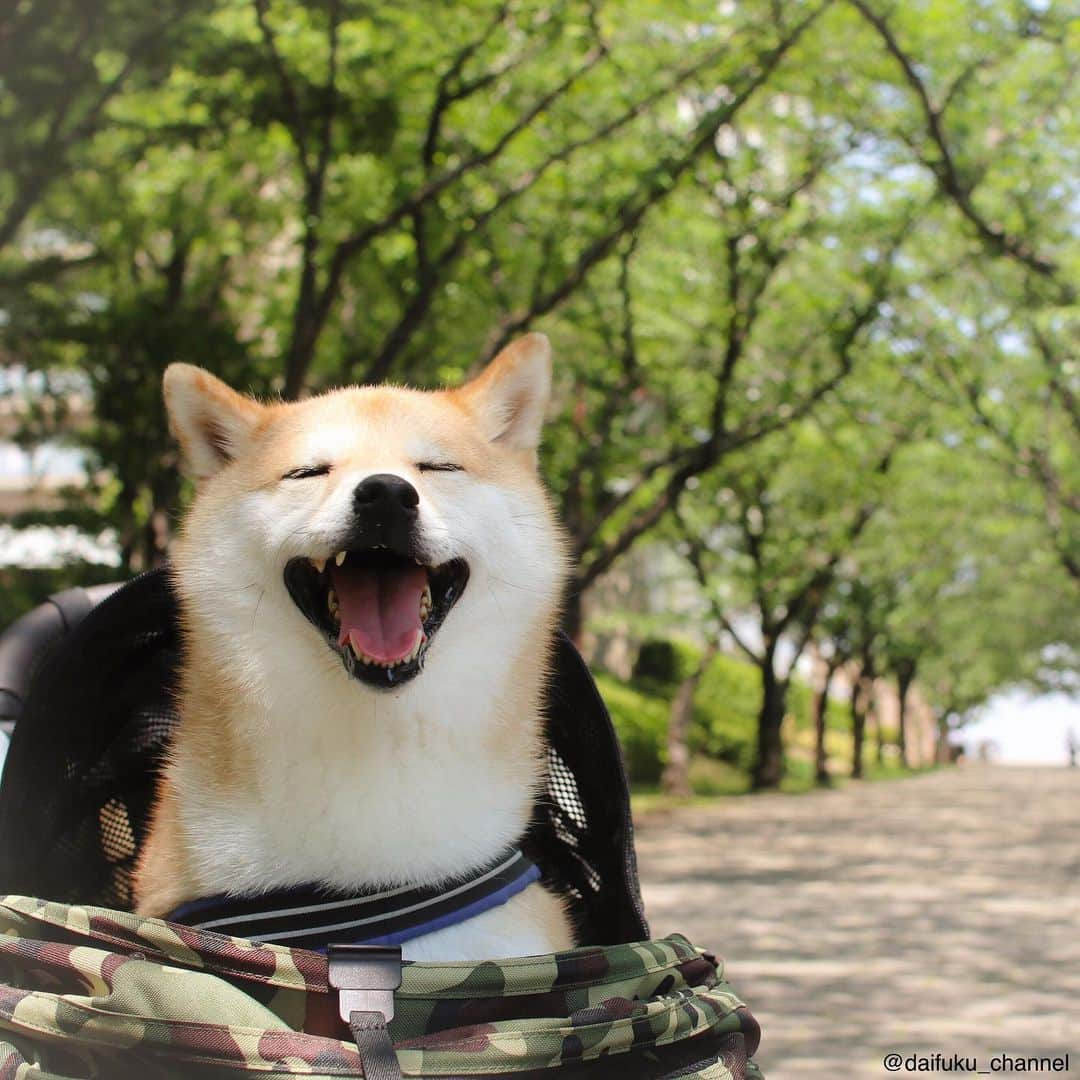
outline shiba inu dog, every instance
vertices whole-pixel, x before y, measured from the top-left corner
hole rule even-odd
[[[566,570],[565,545],[537,473],[536,452],[552,374],[548,339],[533,333],[508,346],[478,378],[455,390],[431,392],[385,386],[342,389],[296,403],[259,404],[195,366],[173,365],[165,372],[164,391],[170,423],[199,486],[173,556],[186,645],[179,697],[180,717],[136,879],[137,909],[162,916],[184,902],[215,894],[250,896],[306,882],[331,890],[438,886],[487,863],[523,835],[545,767],[540,709],[548,655]],[[562,900],[535,882],[498,907],[405,944],[411,959],[466,959],[550,952],[574,944]]]

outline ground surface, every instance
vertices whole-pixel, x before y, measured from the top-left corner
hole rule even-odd
[[[647,814],[638,824],[638,849],[645,899],[654,937],[676,929],[724,957],[728,979],[762,1024],[764,1037],[757,1059],[769,1080],[886,1077],[885,1053],[978,1056],[978,1069],[989,1069],[991,1055],[1071,1051],[1070,1074],[1080,1076],[1080,770],[972,766],[913,778],[798,796],[745,797]]]

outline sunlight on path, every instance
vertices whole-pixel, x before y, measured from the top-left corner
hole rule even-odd
[[[763,1025],[764,1039],[757,1059],[770,1080],[887,1076],[881,1057],[889,1051],[975,1055],[1072,1052],[1072,1071],[1080,1073],[1080,770],[970,767],[910,779],[801,796],[744,798],[647,816],[638,823],[638,849],[646,905],[654,937],[677,929],[725,958],[727,976]]]

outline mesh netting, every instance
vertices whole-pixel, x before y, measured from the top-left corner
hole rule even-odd
[[[0,792],[0,891],[129,909],[135,860],[146,832],[155,783],[176,715],[173,702],[180,652],[176,605],[165,571],[156,571],[134,580],[100,604],[53,648],[40,667],[12,738]],[[572,899],[581,942],[602,945],[647,938],[638,885],[626,779],[611,721],[582,659],[567,639],[560,637],[546,711],[550,748],[547,793],[537,802],[525,847],[544,872],[545,881]]]

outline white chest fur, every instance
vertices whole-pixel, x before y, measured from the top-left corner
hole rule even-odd
[[[534,730],[518,716],[501,716],[487,673],[487,712],[482,715],[478,703],[486,700],[464,677],[437,695],[433,670],[401,693],[357,695],[355,684],[335,672],[308,693],[283,691],[274,705],[231,710],[228,722],[254,754],[247,782],[225,790],[206,782],[206,764],[179,740],[172,771],[194,879],[200,894],[256,891],[319,880],[346,889],[389,884],[420,884],[443,880],[490,859],[521,836],[527,824],[539,775]],[[570,946],[570,936],[560,903],[539,886],[532,886],[504,906],[406,945],[406,956],[415,959],[466,959],[545,952]]]

